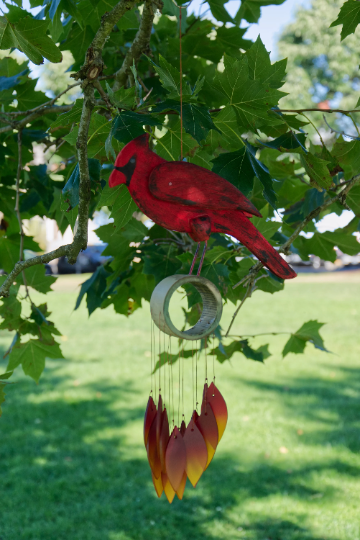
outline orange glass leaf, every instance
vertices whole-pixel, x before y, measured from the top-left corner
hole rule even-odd
[[[161,464],[161,468],[162,472],[166,473],[166,469],[165,458],[166,450],[169,440],[169,424],[168,420],[167,411],[165,407],[162,416],[162,421],[159,445],[159,455]]]
[[[167,473],[161,473],[161,477],[163,486],[163,489],[169,503],[171,504],[175,496],[175,491],[172,486],[166,474]]]
[[[186,467],[186,447],[182,436],[176,425],[172,433],[167,447],[165,459],[166,463],[166,474],[175,492],[179,489]]]
[[[186,472],[191,484],[195,487],[199,480],[207,465],[208,456],[208,452],[206,443],[194,420],[192,419],[189,424],[183,437],[186,449]]]
[[[157,480],[152,472],[152,479],[154,486],[156,492],[159,498],[160,498],[162,494],[164,489],[163,486],[161,474]]]
[[[227,424],[228,414],[226,403],[222,395],[213,382],[212,382],[207,392],[207,401],[210,405],[214,413],[218,428],[219,436],[219,442],[222,437],[225,430]]]
[[[162,408],[162,400],[161,393],[159,396],[157,413],[156,416],[155,420],[156,424],[156,442],[158,454],[160,455],[160,451],[159,447],[160,443],[161,428],[162,416],[163,409]]]
[[[146,449],[147,449],[147,455],[150,467],[156,479],[160,478],[161,470],[161,464],[159,455],[157,450],[156,437],[156,417],[155,417],[151,426],[149,432]]]
[[[181,500],[182,500],[186,485],[187,476],[186,472],[184,472],[180,485],[180,486],[176,492],[177,497]]]
[[[156,406],[153,400],[152,396],[150,396],[148,402],[145,414],[144,421],[144,443],[146,448],[149,433],[151,425],[156,415],[157,411]]]
[[[207,405],[204,410],[195,422],[202,435],[205,441],[207,448],[208,455],[206,469],[213,458],[218,442],[218,429],[216,420],[213,412],[211,407]]]

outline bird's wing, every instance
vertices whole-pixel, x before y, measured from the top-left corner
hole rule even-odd
[[[249,214],[261,217],[261,215],[253,204],[234,186],[229,182],[218,175],[204,168],[185,162],[168,162],[159,165],[152,170],[149,179],[149,188],[151,193],[158,199],[183,205],[200,207],[205,209],[240,210]]]

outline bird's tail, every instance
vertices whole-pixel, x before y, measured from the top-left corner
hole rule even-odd
[[[219,223],[214,224],[218,232],[222,232],[234,236],[258,258],[269,270],[282,279],[291,279],[297,276],[295,272],[273,247],[269,243],[245,215],[241,212],[229,212],[226,216],[222,215]]]

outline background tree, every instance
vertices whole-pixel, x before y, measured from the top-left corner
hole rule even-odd
[[[149,299],[154,285],[170,273],[187,273],[196,246],[187,235],[169,232],[156,225],[148,229],[124,185],[111,190],[106,183],[116,155],[128,141],[148,131],[155,151],[169,161],[180,158],[179,8],[173,2],[122,0],[105,3],[100,0],[52,0],[39,9],[36,17],[22,8],[20,0],[17,5],[9,4],[0,21],[0,47],[10,52],[0,62],[0,126],[1,186],[0,266],[5,273],[0,282],[2,326],[15,334],[11,346],[5,354],[7,369],[1,376],[1,390],[18,366],[38,382],[47,358],[62,357],[57,337],[61,333],[50,320],[46,304],[34,305],[31,289],[47,294],[56,278],[45,276],[44,263],[65,255],[72,264],[87,244],[88,222],[97,208],[108,208],[114,221],[97,229],[98,236],[107,244],[104,254],[112,257],[108,265],[99,268],[82,286],[76,309],[85,296],[89,313],[112,305],[117,313],[128,316]],[[208,2],[212,20],[183,12],[181,26],[183,58],[183,137],[184,157],[191,162],[213,170],[237,186],[264,215],[252,222],[281,253],[297,252],[306,260],[311,253],[334,262],[336,245],[347,254],[356,254],[360,248],[354,234],[360,226],[358,216],[347,226],[332,233],[316,233],[316,221],[329,212],[351,208],[359,216],[360,210],[359,140],[344,141],[340,136],[331,148],[309,142],[304,128],[311,120],[303,109],[291,114],[279,108],[286,68],[286,59],[273,64],[259,37],[254,44],[244,38],[243,20],[253,24],[260,17],[260,7],[284,0],[243,0],[234,19],[219,0]],[[216,283],[225,301],[237,305],[232,324],[245,300],[258,289],[271,293],[281,291],[285,284],[256,262],[246,248],[223,235],[212,235],[201,274]],[[20,50],[36,65],[42,64],[44,58],[61,66],[62,51],[72,55],[71,77],[76,81],[51,99],[36,89],[37,80],[29,77],[30,63],[16,61],[15,50]],[[32,237],[24,233],[23,220],[35,216],[54,218],[63,233],[70,223],[74,233],[73,242],[47,254],[30,255],[41,250]],[[221,345],[213,350],[221,363],[237,351],[257,362],[270,356],[266,344],[254,351],[250,339],[229,334],[231,326],[216,333]],[[292,328],[282,354],[303,352],[307,341],[324,350],[318,321],[308,321],[297,331]],[[185,320],[190,325],[198,314],[199,297],[189,294]],[[45,151],[45,165],[34,165],[34,152],[40,143]],[[75,87],[81,92],[75,102],[67,93]],[[343,14],[339,21],[347,28],[352,15]],[[315,233],[311,238],[300,235],[303,231]],[[34,0],[32,8],[42,3]]]

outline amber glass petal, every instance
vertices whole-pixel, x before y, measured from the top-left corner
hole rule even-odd
[[[162,416],[162,422],[160,438],[159,447],[159,455],[161,464],[161,468],[162,472],[166,473],[166,469],[165,458],[166,450],[169,440],[169,424],[168,420],[167,411],[165,407]]]
[[[162,400],[161,393],[159,396],[157,413],[156,418],[156,441],[158,454],[160,455],[160,447],[159,449],[160,441],[161,430],[162,414],[163,410],[162,405]]]
[[[176,492],[177,497],[181,500],[182,500],[186,485],[187,476],[186,472],[184,472],[180,485],[177,491]]]
[[[177,491],[180,486],[182,478],[186,468],[186,448],[181,434],[176,425],[172,433],[167,447],[165,459],[166,463],[166,473],[171,484],[174,490]]]
[[[195,487],[207,465],[208,455],[207,446],[203,437],[193,419],[192,419],[189,424],[183,437],[186,449],[186,472],[191,484]]]
[[[160,498],[163,492],[163,485],[161,475],[156,479],[153,473],[152,474],[152,479],[154,486],[156,492],[159,498]]]
[[[157,411],[156,406],[154,402],[152,397],[150,395],[148,402],[145,414],[144,421],[144,440],[145,448],[147,443],[150,428],[155,416],[156,416]]]
[[[205,411],[200,415],[196,421],[196,424],[202,435],[205,441],[207,447],[208,455],[207,463],[206,467],[208,466],[212,459],[215,453],[216,448],[218,443],[218,429],[215,417],[213,412],[210,406],[208,405]]]
[[[164,491],[169,503],[171,504],[175,496],[175,491],[172,486],[166,474],[165,473],[161,473],[162,482]]]
[[[226,427],[227,423],[228,415],[226,403],[222,395],[213,382],[212,382],[208,390],[207,395],[207,400],[211,407],[214,413],[218,428],[219,436],[219,442],[222,437]]]
[[[147,455],[150,466],[155,478],[159,478],[161,473],[161,464],[159,455],[157,451],[156,436],[156,418],[154,418],[153,422],[150,428],[146,449],[147,449]]]

